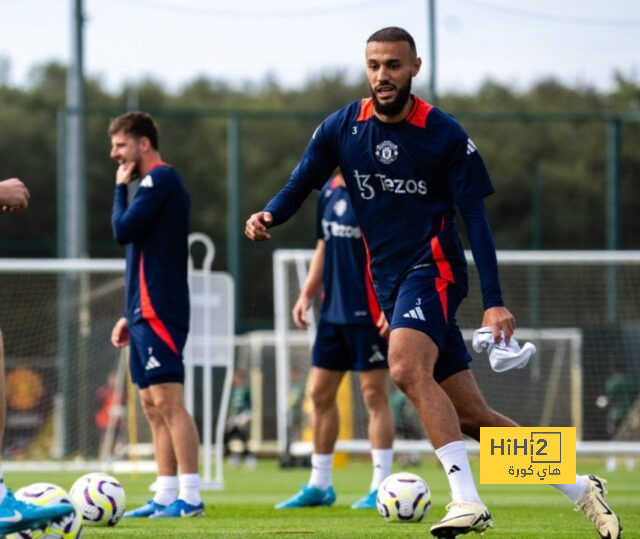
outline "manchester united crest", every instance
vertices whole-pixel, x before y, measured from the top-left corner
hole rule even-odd
[[[384,164],[389,164],[395,161],[398,155],[398,146],[392,142],[387,140],[377,145],[376,148],[375,154],[378,160]]]

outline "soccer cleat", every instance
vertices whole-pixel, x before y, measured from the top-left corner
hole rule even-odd
[[[4,499],[0,504],[0,537],[4,537],[5,535],[23,530],[43,528],[53,522],[56,522],[75,511],[73,505],[65,503],[49,507],[44,507],[38,506],[15,499],[11,491],[7,491]]]
[[[374,489],[362,498],[351,505],[351,509],[376,509],[377,505],[376,506],[377,489]]]
[[[321,489],[305,484],[297,494],[275,506],[276,509],[286,509],[310,507],[321,506],[330,506],[336,501],[336,495],[332,485],[326,489]]]
[[[179,498],[164,508],[150,515],[149,518],[170,518],[191,517],[203,515],[205,511],[203,501],[196,505],[192,505]]]
[[[149,517],[155,513],[162,510],[166,508],[166,506],[157,503],[152,499],[141,506],[135,509],[128,511],[124,513],[123,518],[144,518]]]
[[[576,503],[576,510],[582,511],[588,519],[594,526],[602,539],[619,539],[621,535],[622,529],[619,518],[611,509],[606,502],[605,497],[607,491],[605,487],[606,481],[593,475],[583,476],[587,481],[588,485],[584,494]]]
[[[452,539],[460,535],[471,532],[482,533],[488,528],[494,528],[489,511],[484,505],[470,502],[463,502],[453,501],[446,506],[447,514],[437,523],[431,527],[431,534],[437,538]]]

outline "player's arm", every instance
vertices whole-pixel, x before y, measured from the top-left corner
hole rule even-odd
[[[496,343],[500,337],[500,331],[503,331],[507,344],[515,328],[515,318],[504,306],[502,299],[495,246],[485,209],[483,199],[494,192],[491,181],[483,161],[470,138],[457,123],[449,123],[450,142],[449,159],[446,167],[453,197],[465,221],[468,237],[481,282],[484,310],[482,326],[491,326]]]
[[[308,325],[307,314],[312,300],[321,285],[323,277],[325,253],[325,241],[322,239],[318,239],[314,253],[311,259],[308,273],[298,298],[292,310],[292,317],[296,326],[301,329],[307,329]]]
[[[130,206],[127,200],[127,182],[116,183],[112,213],[112,226],[114,237],[119,244],[126,244],[144,236],[149,226],[153,222],[165,203],[170,203],[168,199],[171,187],[171,178],[165,178],[160,175],[154,175],[146,186],[141,184]]]
[[[484,312],[481,327],[487,326],[492,328],[494,337],[497,343],[500,337],[500,331],[504,331],[505,341],[508,343],[516,325],[514,317],[503,303],[500,284],[496,250],[483,199],[476,199],[459,203],[458,207],[466,225],[468,238],[479,275],[482,291]]]
[[[293,216],[313,189],[321,189],[325,182],[337,164],[332,147],[331,136],[331,128],[327,126],[327,120],[318,127],[298,164],[286,184],[268,203],[262,211],[252,214],[246,222],[245,231],[246,237],[253,241],[267,240],[271,237],[267,230],[270,227],[284,223]]]
[[[30,195],[28,190],[22,181],[16,178],[10,178],[0,182],[0,205],[3,211],[16,212],[20,212],[26,210],[28,206]]]

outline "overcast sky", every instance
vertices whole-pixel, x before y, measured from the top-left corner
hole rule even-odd
[[[353,79],[364,74],[364,43],[372,32],[384,26],[399,25],[411,32],[416,40],[420,56],[427,60],[427,0],[85,0],[85,71],[100,78],[111,90],[149,75],[174,90],[201,74],[235,83],[259,82],[270,74],[286,87],[298,87],[310,76],[343,67]],[[640,0],[436,0],[438,57],[437,90],[471,91],[488,78],[523,88],[546,76],[554,76],[569,84],[591,85],[603,89],[611,88],[614,70],[640,81]],[[9,60],[10,70],[1,75],[12,84],[26,85],[31,67],[53,59],[67,63],[70,55],[71,0],[0,0],[0,56]],[[428,69],[426,63],[415,84],[426,86]]]

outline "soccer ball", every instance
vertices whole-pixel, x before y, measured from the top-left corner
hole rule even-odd
[[[401,472],[389,476],[379,485],[376,502],[378,513],[389,522],[420,522],[427,513],[431,503],[431,496],[429,488],[424,480],[417,475],[407,472]]]
[[[80,477],[72,486],[70,492],[72,498],[80,509],[86,525],[93,526],[115,526],[123,516],[125,505],[125,492],[120,482],[112,476],[98,472],[93,472]]]
[[[15,493],[15,498],[19,500],[39,506],[53,506],[62,503],[73,504],[77,511],[64,517],[58,522],[52,523],[43,530],[24,530],[7,536],[8,539],[76,539],[81,537],[83,520],[81,512],[68,493],[60,487],[50,483],[38,482],[18,489]]]

